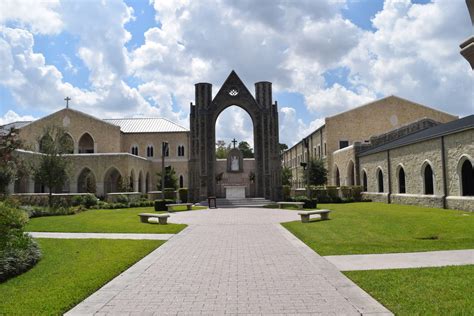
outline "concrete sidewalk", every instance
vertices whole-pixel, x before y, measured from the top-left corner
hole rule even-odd
[[[144,240],[168,240],[175,235],[173,234],[151,234],[129,233],[72,233],[50,232],[26,232],[35,238],[53,238],[62,239],[121,239]]]
[[[209,210],[173,214],[170,222],[190,224],[187,228],[110,282],[67,313],[67,315],[169,315],[278,314],[362,315],[366,314],[391,315],[389,311],[342,274],[337,268],[312,250],[281,226],[280,222],[300,220],[295,211],[242,208]]]
[[[335,265],[339,270],[344,271],[369,270],[392,269],[417,268],[422,267],[436,267],[454,265],[467,265],[474,264],[474,250],[450,250],[446,251],[437,251],[425,252],[403,253],[379,254],[357,255],[325,256],[324,258]]]

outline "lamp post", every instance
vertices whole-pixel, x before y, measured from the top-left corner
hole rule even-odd
[[[165,185],[165,155],[168,150],[169,146],[168,147],[168,142],[162,142],[162,166],[161,171],[162,169],[161,178],[162,199],[165,199],[164,187]]]
[[[306,175],[306,193],[308,198],[310,198],[309,179],[309,162],[310,158],[309,143],[309,137],[303,139],[303,144],[306,149],[307,154],[306,155],[306,161],[305,161],[299,164],[303,167],[304,172]]]

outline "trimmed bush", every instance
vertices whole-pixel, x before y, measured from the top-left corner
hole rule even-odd
[[[307,196],[296,196],[293,200],[296,202],[304,202],[303,208],[316,208],[317,206],[317,200],[308,198]]]
[[[126,195],[122,194],[116,197],[116,203],[127,204],[129,203],[129,199]]]
[[[351,199],[352,197],[352,191],[350,187],[346,186],[341,186],[340,189],[341,197],[344,199]]]
[[[333,198],[338,197],[338,188],[335,186],[326,186],[327,193],[330,198]]]
[[[186,188],[180,188],[179,190],[178,188],[178,193],[179,199],[181,202],[182,203],[187,203],[188,199],[188,189]]]
[[[154,205],[155,211],[167,211],[167,209],[166,204],[170,204],[174,203],[174,200],[168,199],[163,199],[159,200],[156,200],[154,201]]]
[[[353,186],[352,189],[352,195],[355,201],[361,201],[362,199],[362,195],[363,187],[361,186]]]
[[[84,200],[83,196],[79,195],[72,197],[71,204],[74,206],[82,205],[84,204]]]
[[[28,235],[24,234],[23,228],[29,219],[27,213],[21,210],[10,207],[0,203],[0,283],[12,277],[22,273],[28,270],[40,260],[41,254],[39,247],[33,239]]]
[[[163,192],[164,194],[164,198],[167,199],[175,201],[176,197],[176,193],[174,188],[165,188]]]
[[[96,205],[97,205],[98,201],[99,200],[95,197],[96,196],[92,194],[88,194],[83,197],[83,205],[88,209]]]

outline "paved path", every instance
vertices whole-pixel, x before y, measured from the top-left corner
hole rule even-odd
[[[465,265],[474,264],[474,250],[450,250],[446,251],[439,251],[423,252],[405,253],[383,254],[357,255],[325,256],[325,258],[336,266],[339,270],[344,271],[367,270],[392,269],[412,268],[423,267],[434,267],[454,265]]]
[[[32,237],[37,238],[47,238],[70,239],[122,239],[145,240],[168,240],[175,235],[173,234],[150,234],[128,233],[70,233],[48,232],[28,232]]]
[[[208,314],[212,315],[233,314],[313,314],[335,315],[390,314],[390,312],[339,272],[336,267],[313,251],[277,223],[300,219],[295,211],[241,208],[237,209],[221,209],[171,214],[170,222],[191,224],[184,230],[71,310],[67,315],[149,315]]]

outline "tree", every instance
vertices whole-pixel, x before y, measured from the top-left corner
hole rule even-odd
[[[283,143],[279,143],[280,153],[281,154],[288,149],[288,145],[287,145]]]
[[[164,184],[165,188],[172,188],[177,189],[178,185],[178,180],[174,168],[170,166],[166,167],[165,168],[165,179]],[[157,184],[157,189],[161,191],[162,190],[161,185],[161,180],[162,174],[161,172],[157,172],[157,177],[158,175],[159,180]]]
[[[305,183],[309,183],[309,185],[322,185],[326,184],[327,180],[327,170],[324,166],[324,164],[323,160],[319,159],[311,159],[307,167],[310,170],[306,170],[304,176]],[[308,179],[308,175],[309,177],[309,182]]]
[[[283,167],[281,171],[282,185],[291,185],[292,176],[292,172],[290,168],[288,167]]]
[[[254,158],[254,155],[253,150],[249,143],[245,141],[241,141],[238,146],[238,149],[242,152],[243,158]]]
[[[18,138],[18,131],[12,128],[6,135],[0,137],[0,194],[5,194],[10,183],[15,180],[15,176],[17,172],[18,168],[21,163],[20,159],[13,152],[20,147],[22,143]]]
[[[230,150],[230,143],[227,147],[225,141],[221,140],[218,140],[216,144],[216,158],[219,159],[226,159]]]
[[[49,126],[44,131],[44,135],[40,140],[42,154],[40,155],[38,164],[34,169],[34,177],[35,181],[47,187],[49,191],[49,206],[52,207],[52,193],[61,190],[64,186],[68,179],[68,171],[69,162],[64,155],[65,154],[71,152],[71,147],[70,139],[64,129],[54,126]]]

